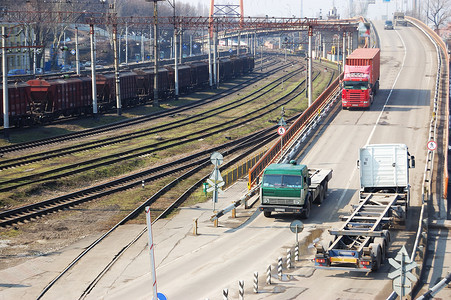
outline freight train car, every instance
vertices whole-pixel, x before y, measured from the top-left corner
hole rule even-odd
[[[27,81],[29,94],[29,113],[36,123],[46,123],[56,119],[61,116],[79,115],[89,113],[91,109],[92,98],[90,97],[91,81],[84,78],[75,77],[66,79],[51,79],[47,80],[41,79],[35,79]]]
[[[191,71],[191,67],[188,65],[178,65],[178,84],[179,92],[183,94],[183,93],[187,93],[188,91],[192,89]],[[169,90],[171,95],[175,95],[175,69],[173,65],[169,65],[171,66],[165,66],[165,67],[168,71]]]
[[[28,88],[29,86],[25,83],[17,83],[13,84],[8,84],[8,110],[9,122],[11,126],[20,127],[27,125],[31,125],[32,123],[28,108],[29,102],[29,95]],[[3,106],[4,105],[0,105],[0,119],[3,124],[3,117],[4,115]],[[3,85],[0,85],[0,102],[3,104]]]
[[[209,85],[209,67],[207,62],[192,62],[187,64],[191,67],[191,81],[192,89],[202,89]]]
[[[39,78],[30,80],[25,83],[8,84],[9,97],[9,114],[10,124],[17,127],[37,124],[48,123],[62,116],[75,116],[92,114],[92,78],[84,76],[43,79]],[[124,72],[120,73],[120,85],[122,108],[148,102],[154,98],[154,69],[144,69]],[[202,88],[209,85],[209,71],[208,62],[193,62],[179,66],[179,84],[180,92],[184,93],[196,89]],[[116,107],[116,93],[115,76],[111,73],[96,75],[97,101],[99,112],[105,112],[110,109]],[[249,72],[253,69],[254,61],[252,56],[244,55],[233,59],[223,57],[219,59],[219,77],[221,81],[229,79],[235,76]],[[172,67],[158,69],[158,95],[159,99],[165,99],[174,94],[174,71]],[[1,101],[4,94],[0,93]]]

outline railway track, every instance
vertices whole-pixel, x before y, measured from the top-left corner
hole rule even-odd
[[[208,149],[181,159],[136,173],[105,183],[57,197],[33,204],[6,211],[0,213],[0,227],[3,227],[33,219],[57,211],[66,209],[82,203],[139,186],[143,184],[155,181],[165,177],[172,176],[188,171],[194,170],[198,171],[210,163],[209,155],[215,151],[221,151],[224,153],[232,153],[248,146],[253,143],[267,142],[274,138],[273,130],[266,129],[266,130],[251,136],[247,136],[223,145]]]
[[[4,192],[12,190],[19,187],[50,180],[55,180],[75,174],[97,168],[102,166],[114,164],[125,160],[134,158],[170,148],[191,142],[226,131],[245,124],[251,121],[260,118],[263,114],[274,110],[287,103],[300,94],[301,84],[288,95],[280,98],[271,104],[232,120],[226,122],[227,126],[223,123],[205,128],[191,134],[177,137],[170,139],[139,147],[132,150],[128,150],[120,153],[116,153],[94,159],[88,160],[71,165],[67,165],[59,168],[54,168],[50,170],[1,182],[2,188],[0,188],[0,192]],[[199,120],[193,120],[183,125],[193,124]],[[224,111],[232,109],[231,106]],[[290,95],[295,95],[290,98]]]
[[[208,155],[212,152],[221,150],[223,152],[234,145],[246,143],[250,140],[255,143],[262,139],[270,139],[274,137],[272,128],[248,137],[244,137],[216,147],[197,153],[171,163],[166,164],[127,176],[102,184],[34,204],[29,205],[0,213],[0,226],[5,226],[31,219],[88,201],[135,187],[148,182],[154,181],[197,166],[209,161]],[[273,110],[296,98],[300,93],[304,92],[305,88],[293,95],[283,103],[279,103]],[[206,157],[199,159],[201,155]],[[304,84],[300,82],[299,86]]]
[[[162,112],[158,112],[143,116],[106,125],[69,134],[28,142],[8,146],[0,147],[0,157],[2,154],[29,149],[36,147],[53,144],[74,140],[90,136],[96,135],[115,130],[153,120],[183,112],[215,101],[224,97],[230,95],[251,85],[258,81],[271,75],[291,65],[290,63],[275,68],[275,69],[263,74],[256,75],[253,79],[236,85],[231,89],[221,92],[202,100],[195,101],[192,103],[175,108]],[[279,61],[270,61],[265,67],[267,68],[276,65]]]
[[[224,106],[218,107],[205,112],[201,115],[197,115],[174,121],[170,125],[166,124],[159,125],[149,128],[125,134],[121,134],[103,139],[83,143],[72,146],[60,148],[54,150],[41,152],[29,155],[21,156],[0,161],[0,170],[36,162],[82,151],[90,150],[101,147],[129,140],[133,138],[138,138],[152,134],[162,130],[168,130],[177,128],[220,112],[227,107],[236,107],[233,102]],[[256,91],[240,99],[239,101],[244,101],[249,98],[251,99],[238,105],[243,105],[255,99],[251,98],[274,83],[269,83]],[[303,70],[300,70],[284,75],[285,80],[292,77]],[[158,118],[187,110],[190,108],[185,108],[176,112],[171,111],[171,113],[158,116]],[[133,122],[127,126],[138,124]],[[31,143],[30,147],[34,147],[34,143]],[[48,142],[54,143],[53,139]],[[77,138],[81,138],[85,136],[83,135]],[[41,140],[40,142],[45,142]]]

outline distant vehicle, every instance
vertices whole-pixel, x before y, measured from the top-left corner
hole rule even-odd
[[[388,29],[392,29],[390,30],[394,29],[393,24],[393,22],[389,20],[388,20],[386,21],[385,22],[384,29],[386,30]]]
[[[35,70],[35,74],[43,74],[43,69],[41,68],[36,68]]]
[[[27,72],[23,69],[13,69],[8,72],[8,76],[17,75],[25,75]]]
[[[395,12],[393,18],[393,20],[395,24],[395,26],[407,26],[407,22],[405,18],[404,17],[404,13],[400,12]]]
[[[73,68],[69,65],[65,65],[67,66],[63,66],[61,69],[61,72],[70,72],[72,69]]]

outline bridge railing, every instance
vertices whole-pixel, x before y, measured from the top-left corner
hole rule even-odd
[[[444,124],[443,142],[438,145],[442,146],[441,153],[444,157],[443,184],[443,195],[437,196],[446,199],[447,195],[448,176],[447,163],[449,116],[449,83],[448,79],[449,75],[449,60],[445,44],[436,33],[419,20],[409,17],[405,17],[409,22],[415,26],[431,39],[436,48],[438,55],[437,62],[438,68],[433,105],[433,110],[430,125],[428,140],[432,140],[437,141],[437,124],[441,114]],[[429,222],[427,211],[428,203],[431,203],[433,193],[432,189],[434,166],[435,151],[428,150],[427,153],[422,188],[422,203],[419,220],[419,224],[414,245],[410,259],[418,262],[418,267],[412,271],[421,279],[427,257],[428,228]],[[415,283],[412,295],[418,290],[420,280]],[[393,292],[388,299],[392,297],[395,292]],[[446,76],[446,80],[441,79]]]
[[[261,175],[264,169],[278,157],[280,157],[286,147],[290,144],[292,144],[292,140],[297,137],[299,132],[317,115],[320,113],[321,109],[329,102],[331,95],[335,94],[339,87],[339,82],[343,75],[341,73],[318,97],[295,121],[287,130],[284,135],[280,137],[277,141],[260,159],[253,168],[249,170],[249,177],[248,188],[251,189],[254,184],[256,184],[257,180]]]

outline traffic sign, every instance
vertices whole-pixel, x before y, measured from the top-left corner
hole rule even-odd
[[[405,296],[409,294],[412,288],[412,284],[410,280],[408,278],[404,278],[404,280],[403,281],[401,277],[398,277],[393,280],[393,290],[399,295]]]
[[[210,157],[210,159],[213,165],[218,166],[222,164],[223,160],[223,155],[218,152],[213,152]]]
[[[222,181],[223,181],[223,179],[220,173],[219,169],[217,169],[215,168],[212,173],[210,177],[209,177],[213,183],[211,184],[214,184],[214,182],[218,183]],[[207,181],[208,183],[208,180]]]
[[[427,146],[428,150],[433,151],[437,149],[437,144],[434,140],[430,140],[427,144]]]
[[[164,294],[160,293],[157,293],[157,296],[158,300],[167,300],[167,298]]]
[[[221,187],[225,185],[225,182],[223,181],[218,181],[216,184],[217,187]],[[214,181],[213,183],[209,178],[207,181],[208,184],[209,182],[210,186],[214,187],[215,185]],[[209,191],[208,188],[207,191]]]
[[[278,125],[282,126],[286,126],[287,124],[284,119],[283,117],[283,115],[278,123]]]
[[[304,227],[303,223],[299,220],[293,220],[290,225],[290,230],[294,233],[299,233],[303,231]]]
[[[388,278],[393,279],[393,289],[396,293],[402,297],[409,294],[411,290],[412,286],[412,282],[418,281],[417,280],[416,276],[409,272],[417,266],[417,262],[411,261],[406,250],[404,246],[403,246],[395,258],[389,258],[389,262],[396,270],[388,274]]]
[[[229,52],[232,53],[233,51],[232,47],[231,49],[230,47]]]
[[[73,49],[69,52],[73,55],[77,54],[76,53],[76,51],[77,50]]]
[[[392,279],[396,279],[397,277],[401,277],[402,273],[402,270],[400,269],[398,269],[388,274],[388,278]],[[416,281],[418,279],[413,274],[409,272],[405,272],[405,277],[412,281]],[[408,269],[410,270],[416,267],[416,262],[415,264],[412,268]],[[407,271],[407,267],[406,270],[404,271]]]
[[[286,130],[283,126],[279,126],[281,127],[278,127],[277,131],[279,135],[284,135],[286,131]]]

